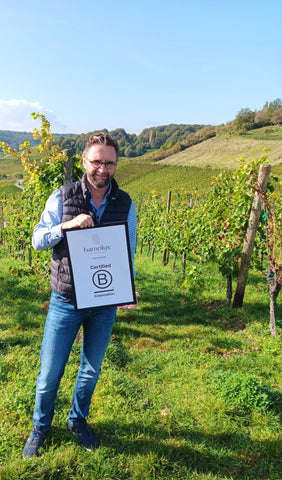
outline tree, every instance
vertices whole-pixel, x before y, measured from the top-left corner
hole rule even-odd
[[[255,112],[252,111],[248,108],[242,108],[238,113],[233,123],[237,131],[242,132],[242,133],[253,128],[254,122]]]
[[[277,99],[269,103],[268,108],[269,115],[271,115],[276,109],[281,108],[282,108],[282,103],[280,98]]]
[[[270,122],[270,118],[268,110],[264,107],[263,109],[256,112],[254,118],[254,122],[257,128],[258,127],[262,127],[268,125]]]
[[[271,113],[270,120],[271,118],[271,123],[277,125],[281,125],[282,123],[282,108],[280,107],[276,109]]]

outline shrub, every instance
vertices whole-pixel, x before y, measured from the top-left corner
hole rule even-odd
[[[228,370],[226,371],[219,371],[214,374],[214,386],[216,394],[225,400],[228,406],[240,413],[248,414],[252,412],[266,413],[274,404],[274,396],[272,392],[264,386],[261,380],[249,375],[245,372],[235,372]]]

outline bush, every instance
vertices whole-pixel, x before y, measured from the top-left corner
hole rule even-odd
[[[225,400],[228,406],[236,410],[240,413],[248,414],[252,412],[265,413],[274,405],[274,395],[262,384],[261,380],[249,375],[245,372],[235,372],[229,370],[225,371],[221,371],[214,374],[214,382],[216,394]]]

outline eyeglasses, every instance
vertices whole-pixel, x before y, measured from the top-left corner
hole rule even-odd
[[[112,161],[104,162],[103,162],[99,160],[95,160],[91,161],[88,159],[87,159],[88,161],[91,165],[92,166],[96,168],[100,168],[103,164],[105,166],[107,170],[112,170],[116,167],[117,163]]]

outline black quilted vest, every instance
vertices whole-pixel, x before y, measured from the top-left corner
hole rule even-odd
[[[76,182],[64,185],[60,188],[62,199],[63,210],[62,223],[67,221],[82,213],[91,215],[94,221],[94,225],[98,223],[90,203],[91,195],[86,183],[86,175],[84,174],[81,181]],[[57,244],[53,248],[51,263],[51,277],[50,281],[52,289],[61,295],[71,298],[73,296],[73,292],[65,239],[64,238]],[[117,182],[113,179],[109,201],[101,218],[100,223],[110,223],[120,221],[127,221],[129,210],[132,202],[130,196],[125,192],[119,189]]]

